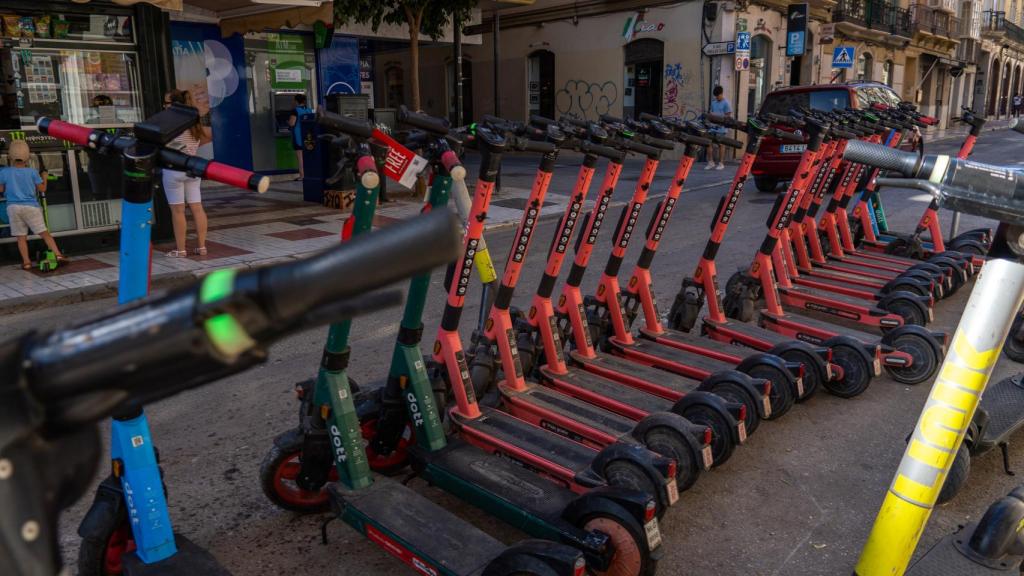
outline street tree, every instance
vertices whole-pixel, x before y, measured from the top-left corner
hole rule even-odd
[[[375,33],[382,23],[407,26],[410,40],[411,79],[412,97],[411,107],[415,110],[420,110],[419,43],[420,33],[435,40],[442,36],[446,26],[454,19],[458,22],[465,22],[468,18],[470,10],[476,5],[476,0],[334,0],[333,11],[336,26],[354,22],[361,24],[370,24]]]

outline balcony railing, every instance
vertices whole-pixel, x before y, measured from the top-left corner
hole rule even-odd
[[[1024,29],[1010,21],[1006,19],[1006,14],[1002,11],[985,11],[983,14],[983,32],[991,34],[1002,35],[1007,39],[1021,45],[1024,45]]]
[[[960,20],[947,12],[938,10],[920,3],[912,5],[913,30],[952,39],[958,38],[960,34]]]
[[[867,29],[876,30],[899,36],[908,37],[912,36],[911,17],[910,10],[902,8],[887,0],[839,0],[833,14],[834,22],[848,22]]]

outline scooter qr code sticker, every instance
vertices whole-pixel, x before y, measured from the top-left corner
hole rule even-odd
[[[662,542],[658,521],[655,519],[646,523],[644,527],[649,550],[654,550],[660,546]]]
[[[709,470],[713,464],[713,453],[710,444],[702,449],[702,455],[704,467],[705,470]]]
[[[671,477],[666,484],[666,488],[670,506],[675,504],[679,498],[679,494],[676,479]]]
[[[134,448],[138,448],[145,443],[144,437],[140,435],[135,436],[131,437],[131,444]]]

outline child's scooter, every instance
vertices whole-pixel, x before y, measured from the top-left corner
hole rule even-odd
[[[39,264],[38,264],[40,272],[50,272],[56,270],[59,264],[56,254],[47,248],[44,252],[42,256],[38,258]],[[44,224],[48,230],[49,228],[48,209],[45,191],[40,191],[38,195],[44,219]]]
[[[116,412],[111,425],[112,475],[101,482],[92,505],[79,526],[78,533],[83,539],[79,550],[78,567],[81,575],[150,573],[154,570],[177,574],[226,574],[209,554],[172,529],[158,460],[145,415],[140,407]],[[264,192],[270,183],[267,177],[182,153],[166,147],[167,143],[198,120],[198,112],[192,107],[172,106],[134,126],[134,137],[118,137],[106,132],[43,117],[37,123],[41,132],[79,145],[122,156],[125,164],[125,190],[122,205],[118,298],[120,305],[143,297],[148,293],[150,272],[153,178],[157,167],[171,168],[239,187]]]

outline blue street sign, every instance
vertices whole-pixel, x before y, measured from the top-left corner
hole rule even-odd
[[[843,69],[852,69],[855,59],[855,48],[850,46],[839,46],[834,49],[832,63],[832,68]]]
[[[805,52],[805,31],[798,31],[788,33],[788,38],[786,46],[786,56],[802,56]]]
[[[741,52],[750,51],[751,40],[751,36],[750,32],[738,32],[736,36],[736,45],[735,47],[736,51]]]

